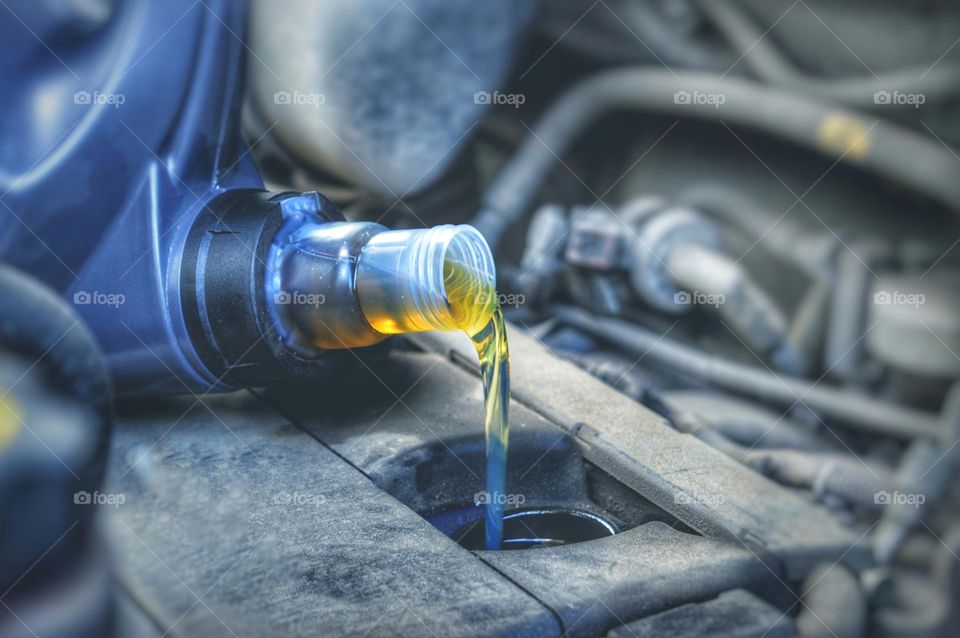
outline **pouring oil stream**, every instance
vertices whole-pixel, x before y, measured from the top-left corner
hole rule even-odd
[[[486,504],[485,527],[486,549],[491,550],[501,549],[503,532],[503,499],[499,497],[505,493],[506,460],[509,437],[508,409],[509,405],[509,353],[502,312],[498,305],[489,323],[482,331],[472,336],[480,359],[484,393],[486,453],[486,490],[489,497]]]
[[[478,281],[478,273],[453,259],[446,259],[444,267],[444,283],[454,316],[473,341],[480,361],[484,398],[484,420],[486,463],[485,544],[488,551],[501,549],[503,532],[503,497],[505,493],[507,451],[509,438],[509,353],[504,321],[493,282]],[[489,321],[478,331],[474,331],[478,319],[489,314]]]
[[[479,357],[483,384],[486,461],[485,545],[487,549],[500,549],[502,543],[506,464],[509,435],[508,413],[509,399],[509,356],[503,316],[497,299],[493,260],[485,240],[473,227],[447,225],[424,230],[392,231],[376,235],[367,242],[357,264],[356,287],[363,315],[375,331],[383,335],[432,330],[462,330],[472,339]]]

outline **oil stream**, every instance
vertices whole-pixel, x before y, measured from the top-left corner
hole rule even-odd
[[[485,528],[486,550],[501,549],[503,533],[503,500],[501,496],[505,494],[506,459],[509,435],[508,409],[509,403],[509,354],[502,312],[498,305],[486,327],[471,337],[477,350],[480,361],[484,392],[486,455],[486,479]]]
[[[410,270],[417,273],[401,289],[407,291],[408,299],[390,293],[397,288],[397,269],[392,261],[380,270],[374,266],[362,280],[363,285],[359,290],[364,317],[379,334],[397,334],[427,330],[463,330],[472,340],[479,356],[483,384],[486,460],[485,545],[487,549],[501,549],[503,533],[503,513],[506,466],[509,433],[508,416],[509,394],[509,356],[503,316],[499,305],[492,268],[484,268],[477,255],[476,244],[470,246],[466,238],[461,243],[452,242],[443,254],[442,295],[423,295],[424,291],[436,293],[440,280],[440,272],[434,277],[429,267]],[[423,263],[433,263],[427,250]],[[476,233],[476,241],[484,241]]]
[[[508,415],[510,375],[508,346],[503,315],[497,297],[494,282],[479,282],[476,272],[449,257],[444,264],[444,284],[453,319],[471,338],[477,351],[480,362],[484,396],[485,447],[486,455],[485,544],[487,550],[499,550],[502,544],[503,530],[503,510],[506,474],[506,463],[509,435]]]

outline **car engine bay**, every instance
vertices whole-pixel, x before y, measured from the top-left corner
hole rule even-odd
[[[1,568],[0,633],[5,636],[832,636],[954,636],[960,612],[960,178],[960,5],[944,1],[714,0],[491,1],[387,0],[201,2],[166,13],[157,34],[199,26],[182,42],[203,43],[209,29],[231,45],[223,60],[197,53],[195,73],[218,75],[236,58],[235,99],[218,90],[171,110],[187,118],[198,103],[224,104],[243,141],[234,148],[204,137],[189,153],[216,152],[212,182],[255,168],[268,191],[318,193],[350,222],[378,223],[394,231],[464,223],[477,229],[491,251],[510,347],[510,442],[504,495],[485,492],[484,387],[474,345],[459,332],[412,332],[369,347],[337,351],[335,372],[307,381],[250,382],[206,389],[186,381],[138,322],[107,318],[127,351],[103,343],[109,304],[76,300],[93,287],[42,276],[90,325],[119,391],[114,408],[93,367],[66,397],[42,372],[64,346],[53,342],[42,366],[4,354],[0,374],[18,404],[42,410],[33,453],[54,451],[35,505],[23,506],[19,461],[6,463],[4,530],[19,543]],[[173,174],[195,168],[160,151],[140,198],[163,202]],[[66,247],[61,265],[80,274],[152,267],[166,258],[72,260]],[[89,4],[93,34],[138,3],[43,1],[71,12]],[[478,507],[502,496],[504,546],[485,550]],[[80,520],[53,516],[51,472],[60,491],[93,499]],[[0,234],[7,262],[37,275],[39,259],[12,232]],[[112,432],[80,444],[65,433],[72,418],[94,421],[109,409]],[[207,320],[202,302],[195,334],[241,334],[240,319]],[[134,181],[110,141],[100,142],[117,182]],[[121,223],[110,221],[96,235],[117,246]],[[163,238],[164,224],[145,221],[136,236]],[[158,359],[173,390],[152,391]],[[11,4],[37,35],[47,37],[20,2]],[[40,225],[26,228],[58,251]],[[166,93],[162,74],[151,91]]]

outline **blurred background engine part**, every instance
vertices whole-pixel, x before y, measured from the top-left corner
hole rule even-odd
[[[958,286],[960,282],[960,268],[944,267],[925,274],[922,278],[913,273],[889,273],[872,282],[872,300],[866,320],[867,324],[876,326],[867,337],[867,346],[872,355],[893,368],[916,376],[933,380],[960,377],[960,361],[950,353],[960,351],[960,325],[957,321],[960,305]]]
[[[4,265],[0,269],[0,497],[1,520],[0,549],[0,633],[4,636],[29,636],[96,637],[113,635],[114,621],[113,583],[102,539],[95,532],[95,522],[106,460],[112,406],[108,373],[92,337],[75,314],[53,291]]]
[[[268,0],[253,0],[251,9],[250,136],[266,136],[295,165],[325,176],[339,188],[352,185],[387,202],[421,195],[454,165],[484,112],[501,101],[499,92],[535,8],[532,0],[499,0],[477,3],[418,0],[396,3],[368,0],[345,3],[330,3],[299,0],[285,3],[282,13]],[[335,200],[338,190],[325,188]],[[445,206],[463,205],[449,200]]]
[[[960,58],[953,47],[960,22],[955,6],[950,1],[936,0],[915,3],[808,0],[800,4],[790,0],[612,0],[607,11],[586,11],[589,2],[549,3],[539,24],[545,40],[606,65],[644,64],[675,69],[694,69],[746,77],[838,104],[880,112],[925,131],[914,104],[894,99],[893,93],[925,96],[923,121],[945,139],[957,143],[960,127],[954,112],[960,93],[955,80],[960,68]]]

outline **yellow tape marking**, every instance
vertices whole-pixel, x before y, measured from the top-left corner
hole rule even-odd
[[[841,157],[848,157],[852,159],[862,159],[868,155],[871,144],[871,138],[869,128],[859,119],[840,113],[829,113],[823,118],[818,129],[817,136],[818,146],[825,152]]]
[[[0,400],[0,450],[7,445],[15,438],[20,429],[21,420],[19,408],[14,400],[9,397],[2,397]]]

